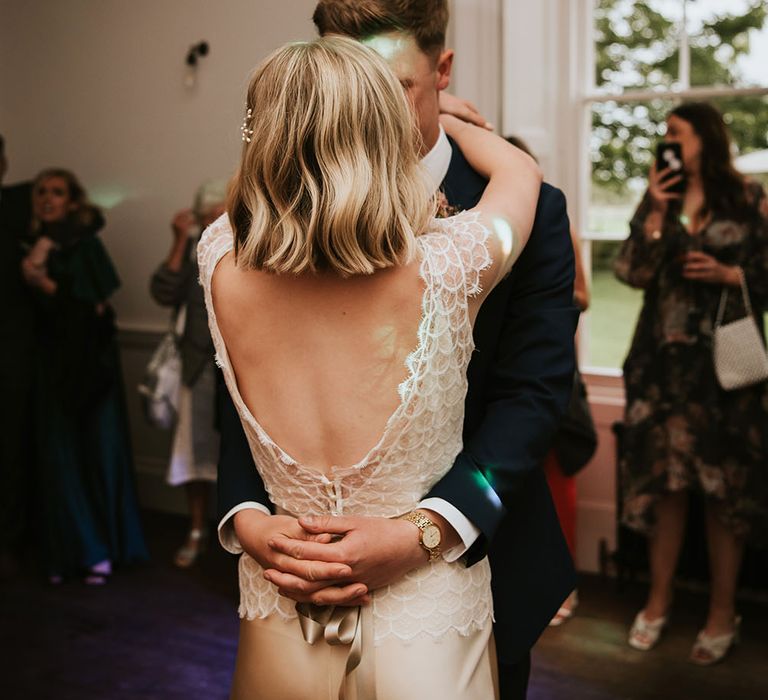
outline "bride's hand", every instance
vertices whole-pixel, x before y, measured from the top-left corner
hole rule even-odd
[[[492,131],[494,127],[480,113],[476,106],[469,101],[443,91],[439,92],[439,108],[441,114],[452,115],[465,122],[469,122],[478,126]]]
[[[408,572],[427,563],[428,555],[419,543],[419,534],[416,526],[405,520],[377,517],[353,516],[325,516],[310,518],[300,518],[299,522],[309,534],[331,533],[342,537],[337,541],[327,544],[276,537],[271,546],[297,561],[322,560],[348,564],[352,573],[338,585],[300,581],[276,571],[267,572],[282,594],[299,602],[309,602],[320,605],[330,604],[352,606],[370,602],[366,592],[375,590],[398,580]],[[446,520],[432,511],[427,511],[431,519],[438,524],[444,535],[444,551],[461,542],[459,536]],[[360,586],[363,593],[355,595],[355,586]]]
[[[265,572],[269,579],[279,587],[281,594],[299,602],[309,602],[319,605],[358,605],[370,602],[366,593],[395,581],[411,570],[426,563],[428,557],[419,544],[415,526],[407,521],[376,517],[352,516],[342,517],[325,516],[310,518],[301,518],[299,522],[305,526],[307,536],[326,532],[341,536],[337,541],[326,544],[282,536],[276,536],[270,544],[277,551],[293,561],[322,560],[349,567],[350,575],[336,585],[311,579],[302,580],[292,575],[273,570]]]
[[[349,576],[352,572],[350,566],[327,559],[317,560],[306,558],[299,560],[271,547],[270,543],[277,539],[290,541],[311,542],[320,546],[329,546],[332,536],[326,533],[309,533],[300,526],[296,518],[284,515],[268,515],[256,509],[246,509],[235,514],[234,521],[234,529],[244,551],[257,561],[265,571],[280,571],[282,576],[289,576],[307,583],[319,582],[324,586],[332,585]]]

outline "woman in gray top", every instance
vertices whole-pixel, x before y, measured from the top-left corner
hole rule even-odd
[[[213,347],[209,332],[202,287],[198,283],[198,269],[196,251],[199,234],[224,212],[226,183],[211,180],[198,188],[193,209],[179,211],[172,220],[173,241],[168,257],[153,274],[150,287],[152,297],[161,305],[175,307],[184,317],[180,346],[182,365],[182,385],[179,398],[178,415],[167,479],[171,485],[185,484],[191,521],[186,543],[177,551],[174,560],[176,565],[183,568],[191,566],[205,547],[207,539],[205,526],[207,505],[210,497],[210,484],[216,480],[219,437],[214,425],[216,384]]]

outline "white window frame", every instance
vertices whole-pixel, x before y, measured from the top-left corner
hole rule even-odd
[[[574,147],[570,153],[576,165],[568,170],[576,175],[572,190],[571,213],[581,233],[581,251],[588,280],[591,284],[592,271],[591,250],[593,241],[608,240],[625,240],[628,230],[621,234],[598,234],[590,232],[588,227],[591,187],[591,170],[589,147],[592,129],[591,118],[592,106],[597,103],[612,102],[623,104],[661,99],[677,100],[690,99],[702,100],[727,96],[768,96],[768,87],[690,86],[690,54],[686,22],[685,3],[680,36],[680,59],[677,85],[668,89],[641,89],[612,94],[598,91],[594,81],[595,47],[594,11],[597,0],[575,0],[567,5],[569,10],[571,83],[574,102],[571,136]],[[579,347],[580,363],[587,373],[610,376],[622,376],[619,368],[594,367],[587,364],[591,339],[589,312],[581,321]],[[691,0],[680,0],[687,4]]]

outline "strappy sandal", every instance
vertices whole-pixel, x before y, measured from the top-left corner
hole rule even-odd
[[[207,548],[207,534],[201,529],[196,528],[189,531],[187,543],[178,550],[174,557],[174,563],[177,567],[185,569],[190,567],[195,563],[197,559]]]
[[[722,661],[729,652],[740,640],[740,634],[741,616],[737,615],[734,619],[734,628],[733,632],[715,636],[708,636],[703,630],[699,633],[693,646],[689,658],[692,663],[702,666],[710,666]]]
[[[571,603],[570,607],[562,606],[559,608],[557,612],[548,624],[551,627],[556,627],[561,625],[572,618],[575,610],[578,605],[578,596],[575,590],[569,597]]]
[[[628,641],[629,645],[633,648],[640,651],[648,651],[655,647],[658,642],[663,631],[667,624],[668,618],[664,616],[652,621],[648,621],[644,615],[644,611],[641,610],[635,618],[629,632]]]

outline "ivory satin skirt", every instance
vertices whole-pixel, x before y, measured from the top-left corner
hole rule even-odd
[[[345,682],[345,668],[350,646],[331,646],[321,639],[312,646],[304,640],[298,619],[285,620],[274,615],[263,619],[242,619],[231,700],[340,700],[428,700],[432,698],[443,700],[498,700],[497,664],[491,620],[484,628],[464,637],[453,630],[437,639],[425,637],[405,642],[395,637],[387,637],[377,645],[364,638],[361,654],[373,656],[372,670],[374,693],[359,690],[354,671]]]

